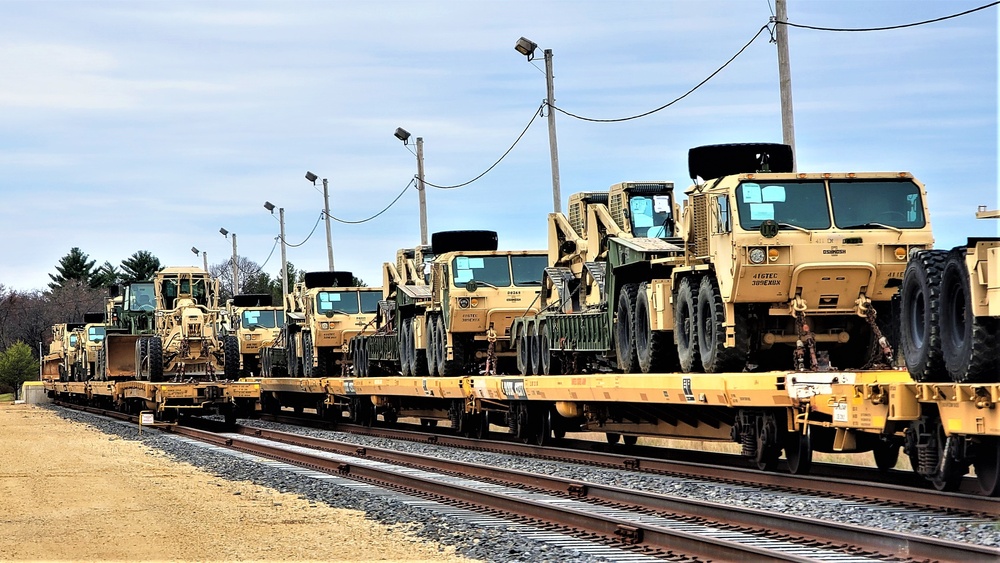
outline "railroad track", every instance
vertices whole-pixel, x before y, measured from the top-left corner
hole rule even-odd
[[[429,435],[426,430],[374,427],[339,422],[334,428],[339,431],[374,437],[403,440],[501,454],[532,457],[546,460],[709,480],[723,484],[761,486],[770,490],[805,494],[854,502],[877,503],[896,508],[939,511],[954,515],[973,517],[1000,518],[1000,499],[965,493],[947,493],[925,488],[902,486],[890,483],[869,481],[878,472],[837,465],[841,471],[863,477],[856,479],[818,475],[799,475],[760,471],[748,468],[624,454],[583,448],[607,447],[596,442],[565,442],[565,447],[538,446],[512,441],[481,440],[448,434],[446,429]],[[320,428],[333,429],[333,425],[309,418],[270,415],[261,419],[293,425],[307,425]],[[726,457],[728,462],[735,456],[710,456],[716,461]],[[923,479],[909,481],[924,484]],[[829,472],[835,471],[830,467],[822,467]],[[975,489],[972,478],[970,488]]]
[[[252,427],[237,427],[235,432],[219,432],[182,426],[166,429],[190,438],[290,464],[368,482],[446,504],[508,518],[545,529],[548,533],[560,533],[632,551],[636,554],[665,559],[691,560],[869,561],[878,560],[931,560],[978,561],[1000,557],[1000,550],[978,546],[802,518],[642,492],[481,465],[450,461],[428,456],[374,448]]]

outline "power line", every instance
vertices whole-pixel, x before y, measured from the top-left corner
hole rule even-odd
[[[305,244],[311,237],[314,233],[320,221],[323,217],[322,211],[317,218],[317,220],[309,234],[301,243],[295,244],[287,243],[287,240],[281,239],[287,247],[299,247]]]
[[[449,186],[445,186],[434,184],[425,180],[423,183],[428,186],[439,189],[454,189],[463,187],[477,181],[488,173],[500,163],[513,149],[521,140],[535,120],[541,113],[542,108],[547,104],[543,102],[535,111],[528,123],[510,147],[505,151],[501,157],[482,173],[468,181],[463,183]]]
[[[329,214],[330,218],[341,223],[348,224],[361,224],[373,220],[382,214],[394,205],[410,187],[414,184],[415,180],[411,179],[407,185],[403,189],[387,206],[377,213],[365,219],[353,221],[341,219]]]
[[[773,22],[799,28],[822,31],[841,32],[860,32],[883,31],[900,29],[919,26],[943,21],[963,16],[989,8],[1000,4],[1000,1],[995,1],[988,4],[958,13],[950,15],[923,21],[905,24],[881,27],[865,28],[833,28],[807,25],[788,22]]]
[[[705,84],[723,70],[748,48],[763,32],[769,28],[769,24],[765,24],[756,33],[743,47],[720,67],[699,83],[682,95],[667,103],[652,110],[639,114],[623,118],[601,119],[584,117],[570,112],[558,107],[546,103],[552,109],[560,112],[570,117],[584,121],[604,123],[611,123],[628,121],[644,117],[660,111],[667,108],[684,99]]]

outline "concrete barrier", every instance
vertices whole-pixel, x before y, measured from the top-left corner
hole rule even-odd
[[[41,381],[32,381],[28,382],[24,382],[21,389],[20,399],[29,404],[34,404],[47,403],[51,401],[48,397]]]

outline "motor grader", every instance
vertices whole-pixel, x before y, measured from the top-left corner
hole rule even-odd
[[[42,359],[42,379],[49,381],[71,381],[75,376],[75,360],[77,344],[80,337],[79,329],[83,323],[59,323],[51,327],[52,335],[48,353]]]
[[[209,273],[199,268],[185,267],[166,267],[157,272],[153,281],[155,302],[153,327],[150,334],[139,335],[135,343],[135,365],[138,378],[154,382],[168,380],[236,380],[239,376],[239,347],[235,336],[222,337],[218,331],[222,313],[218,304],[218,280],[212,278]]]

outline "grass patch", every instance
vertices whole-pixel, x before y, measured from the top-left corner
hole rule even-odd
[[[14,394],[12,393],[6,393],[4,394],[0,394],[0,402],[13,402],[14,400]]]

